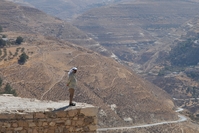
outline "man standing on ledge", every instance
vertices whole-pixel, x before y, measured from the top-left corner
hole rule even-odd
[[[75,106],[76,104],[72,102],[73,100],[74,93],[76,85],[77,79],[76,81],[76,76],[75,75],[77,71],[77,69],[78,68],[74,67],[68,72],[68,78],[67,85],[69,89],[70,97],[69,106]]]

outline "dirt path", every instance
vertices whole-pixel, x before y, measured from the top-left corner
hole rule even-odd
[[[179,116],[178,114],[179,119],[175,121],[165,121],[157,123],[147,124],[140,125],[134,126],[124,127],[120,127],[106,128],[99,128],[98,131],[104,131],[119,130],[130,129],[139,128],[148,127],[162,125],[167,124],[178,123],[182,122],[187,121],[187,118],[184,116],[179,114]],[[178,108],[175,112],[180,112],[184,110],[182,108]]]

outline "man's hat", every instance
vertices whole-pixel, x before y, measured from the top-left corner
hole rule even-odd
[[[75,67],[73,67],[72,70],[77,70],[77,68]]]

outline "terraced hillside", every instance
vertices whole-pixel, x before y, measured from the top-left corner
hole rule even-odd
[[[73,21],[75,26],[82,30],[86,32],[92,37],[96,39],[102,45],[106,48],[112,52],[120,59],[127,62],[133,62],[133,68],[139,72],[149,72],[155,67],[157,62],[156,59],[161,56],[162,52],[167,52],[170,50],[170,46],[174,40],[181,37],[184,32],[178,29],[181,25],[186,23],[188,20],[197,16],[199,11],[199,3],[197,2],[175,0],[171,2],[172,1],[163,0],[159,1],[159,0],[146,0],[142,1],[129,1],[121,3],[116,5],[104,7],[99,8],[91,10],[83,14]]]
[[[3,84],[0,92],[4,92],[2,90],[7,83],[15,90],[18,96],[48,100],[68,100],[68,91],[66,87],[67,71],[73,66],[78,66],[78,84],[75,97],[75,101],[90,103],[99,107],[99,127],[144,123],[152,123],[156,121],[170,120],[177,119],[177,116],[173,110],[174,105],[170,97],[163,91],[157,87],[145,81],[139,77],[130,70],[111,59],[100,55],[94,52],[56,38],[54,37],[52,30],[57,31],[63,22],[57,19],[55,19],[33,8],[23,7],[4,1],[0,1],[0,14],[1,18],[0,23],[3,29],[2,35],[6,35],[7,39],[12,40],[19,36],[24,37],[24,42],[19,46],[8,45],[4,47],[8,51],[16,51],[19,47],[24,48],[24,52],[28,53],[29,59],[24,65],[19,65],[17,57],[7,60],[9,54],[3,58],[0,63],[0,73]],[[65,35],[71,35],[68,39],[77,37],[75,33],[70,30],[70,28],[66,28],[62,34]]]
[[[129,2],[127,0],[124,3],[112,6],[109,6],[92,10],[89,12],[82,15],[75,21],[75,25],[87,32],[90,37],[98,41],[111,52],[113,52],[112,57],[115,57],[114,54],[125,63],[130,66],[154,83],[168,92],[175,97],[175,100],[178,105],[185,107],[192,113],[187,115],[196,120],[198,119],[198,79],[198,66],[193,66],[185,68],[177,68],[168,67],[169,63],[168,61],[165,68],[164,64],[165,58],[169,52],[176,44],[176,42],[185,40],[186,34],[190,35],[191,34],[198,33],[198,20],[196,16],[198,12],[198,1],[190,0],[192,1],[181,1],[177,0],[173,1],[164,1],[166,0],[159,1],[155,0],[151,1],[134,1]],[[92,40],[88,38],[74,39],[68,38],[68,40],[79,43],[83,40],[89,41]],[[51,93],[51,91],[46,91],[42,96],[42,98],[48,98],[47,94]],[[97,46],[101,47],[100,43],[90,43],[95,44],[93,49]],[[186,21],[194,17],[196,17],[194,21]],[[179,58],[177,60],[183,63],[184,61]],[[186,58],[189,62],[193,59]],[[195,54],[189,51],[190,55]],[[197,41],[194,45],[193,50],[194,52],[195,45]],[[113,109],[116,105],[112,105]]]
[[[178,30],[184,31],[184,35],[179,39],[174,41],[170,51],[168,53],[164,53],[164,57],[159,58],[160,66],[158,70],[158,75],[160,76],[150,76],[146,79],[148,79],[171,94],[177,104],[178,105],[183,107],[190,111],[187,115],[193,120],[197,122],[198,123],[199,122],[198,115],[198,108],[199,104],[198,100],[199,94],[199,77],[198,73],[199,69],[198,50],[199,44],[199,29],[198,31],[199,24],[199,20],[198,18],[194,18],[189,21],[185,24]]]
[[[198,1],[182,1],[176,0],[172,1],[160,0],[162,1],[153,0],[149,1],[141,1],[127,2],[112,6],[95,9],[83,14],[84,15],[78,17],[74,22],[77,27],[88,33],[101,43],[105,47],[112,52],[127,65],[131,67],[137,72],[139,73],[148,80],[165,90],[173,97],[178,105],[186,108],[190,111],[187,115],[193,120],[199,122],[198,109],[199,104],[198,99],[199,95],[198,74],[198,42],[199,24],[198,18],[199,6]]]
[[[83,12],[84,12],[93,8],[95,8],[103,6],[110,4],[117,3],[123,0],[102,0],[104,1],[94,0],[57,0],[56,2],[52,0],[47,0],[49,1],[43,0],[8,0],[24,5],[34,7],[54,16],[55,16],[64,20],[70,21],[75,18],[80,14]]]
[[[51,36],[67,41],[80,45],[84,46],[88,48],[93,49],[98,52],[102,52],[103,54],[110,55],[111,53],[109,52],[103,47],[98,44],[99,43],[93,40],[93,39],[89,37],[83,32],[70,24],[59,19],[48,15],[41,11],[35,8],[22,6],[15,4],[14,3],[2,0],[1,2],[0,0],[0,25],[3,27],[4,31],[13,31],[31,33],[38,34],[42,34],[45,36]]]
[[[85,31],[89,34],[91,38],[79,39],[67,39],[69,41],[80,44],[83,42],[86,42],[84,44],[93,50],[95,50],[105,55],[111,56],[115,58],[119,57],[118,58],[131,67],[139,73],[148,73],[157,74],[161,68],[158,64],[161,64],[160,59],[166,55],[169,51],[172,44],[173,46],[173,41],[180,38],[182,35],[186,34],[186,28],[179,28],[183,25],[191,26],[188,20],[198,15],[198,1],[185,1],[175,0],[171,2],[163,0],[159,1],[155,0],[147,1],[134,1],[122,0],[119,4],[95,9],[83,14],[81,17],[80,15],[76,21],[75,19],[75,25]],[[92,37],[100,43],[94,42],[90,43]],[[50,6],[50,2],[48,2],[48,6]],[[94,0],[91,4],[95,3]],[[104,45],[102,48],[101,44]],[[85,5],[88,1],[84,3]],[[109,52],[106,50],[108,48]]]
[[[3,80],[3,84],[9,83],[16,92],[18,96],[48,100],[68,100],[68,91],[66,87],[67,74],[67,70],[74,66],[78,66],[78,71],[77,75],[78,83],[77,89],[75,95],[75,101],[93,104],[99,107],[99,126],[113,126],[127,124],[150,123],[156,121],[172,120],[173,119],[178,119],[173,111],[174,104],[168,95],[160,89],[139,77],[130,70],[110,58],[104,57],[92,51],[87,50],[81,47],[55,39],[51,37],[46,37],[38,35],[26,34],[21,33],[5,32],[8,37],[22,36],[25,40],[20,47],[24,47],[26,53],[29,53],[29,60],[23,65],[19,65],[17,60],[6,60],[1,61],[0,70],[1,77]],[[127,118],[132,120],[129,122],[124,122]]]

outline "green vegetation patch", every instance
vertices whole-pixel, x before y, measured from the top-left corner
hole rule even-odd
[[[1,37],[0,42],[0,47],[2,47],[6,46],[6,41],[4,41]]]
[[[22,64],[26,64],[25,63],[29,57],[24,51],[20,56],[18,62],[18,63],[24,65]]]
[[[17,96],[17,94],[15,90],[13,89],[12,88],[9,83],[7,83],[4,88],[4,91],[2,92],[0,92],[0,94],[14,94],[12,95]],[[2,88],[3,84],[3,80],[0,76],[0,88]]]
[[[18,43],[18,45],[22,43],[23,41],[23,39],[20,35],[18,38],[17,36],[16,43],[17,45]]]
[[[5,91],[2,93],[7,94],[14,94],[12,95],[17,96],[16,91],[12,89],[12,88],[8,82],[5,87]]]

